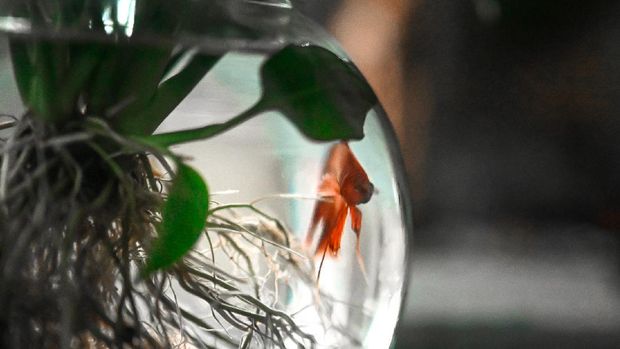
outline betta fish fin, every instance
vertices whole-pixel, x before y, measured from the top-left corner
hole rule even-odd
[[[361,253],[360,240],[360,236],[362,221],[362,212],[356,206],[351,206],[349,209],[351,220],[351,229],[355,232],[356,236],[356,246],[355,250],[356,256],[357,261],[360,267],[360,269],[367,284],[368,284],[368,278],[363,258]]]

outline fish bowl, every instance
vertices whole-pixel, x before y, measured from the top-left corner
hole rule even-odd
[[[337,43],[319,26],[298,12],[289,0],[189,0],[173,2],[161,0],[0,1],[0,190],[0,339],[2,347],[289,348],[389,348],[399,315],[407,274],[408,239],[411,234],[407,189],[395,135],[371,88]]]

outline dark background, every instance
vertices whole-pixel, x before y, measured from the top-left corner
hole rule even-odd
[[[431,0],[417,2],[404,30],[402,46],[405,81],[405,117],[399,125],[403,152],[412,182],[415,224],[411,280],[406,306],[396,339],[396,348],[532,348],[617,348],[620,336],[620,1],[480,0],[475,1]],[[339,6],[339,1],[301,1],[302,10],[326,24]],[[422,124],[425,130],[422,136],[415,128]],[[422,148],[424,161],[415,157]]]

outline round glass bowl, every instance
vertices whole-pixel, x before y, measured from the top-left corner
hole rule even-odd
[[[347,143],[374,187],[370,201],[355,206],[362,212],[358,254],[350,213],[345,223],[338,255],[315,253],[323,226],[317,228],[313,239],[306,242],[316,205],[330,205],[334,197],[320,189],[329,152],[341,141],[320,142],[308,138],[279,111],[266,111],[215,137],[172,146],[171,150],[199,173],[208,185],[211,214],[206,228],[186,260],[198,260],[205,265],[203,285],[214,298],[198,297],[183,286],[183,280],[172,278],[163,292],[178,303],[179,326],[178,337],[190,336],[198,340],[189,343],[225,348],[243,345],[249,347],[388,348],[398,318],[406,275],[408,237],[411,233],[403,169],[394,134],[381,106],[376,105],[368,111],[363,127],[364,137]],[[221,55],[219,59],[154,131],[159,134],[226,122],[254,105],[262,95],[261,68],[267,59],[287,45],[323,47],[344,60],[349,60],[332,38],[316,25],[295,11],[288,1],[190,1],[184,12],[164,5],[154,18],[164,17],[146,26],[134,21],[142,6],[159,6],[166,2],[156,1],[102,1],[94,23],[90,13],[55,28],[46,18],[33,18],[23,15],[20,1],[0,1],[0,27],[5,33],[0,42],[1,114],[19,116],[25,112],[9,57],[8,37],[33,38],[79,44],[98,43],[102,45],[143,48],[182,47],[196,54]],[[242,318],[223,316],[214,309],[223,304],[235,308]],[[182,29],[167,31],[167,27],[183,22]],[[164,178],[166,169],[153,167]],[[144,323],[149,323],[149,314],[143,314]],[[290,68],[301,70],[307,68],[301,65]]]
[[[279,220],[291,233],[296,251],[314,264],[314,271],[307,278],[298,276],[294,266],[279,265],[276,271],[259,249],[250,255],[256,273],[261,275],[263,296],[274,300],[282,309],[292,314],[301,327],[317,339],[318,347],[363,348],[385,348],[389,346],[400,308],[402,290],[406,277],[407,236],[410,232],[405,219],[405,194],[402,188],[402,174],[392,133],[381,108],[377,106],[367,114],[364,140],[349,143],[350,148],[366,171],[375,188],[375,193],[369,202],[359,206],[363,216],[360,236],[361,254],[366,276],[356,258],[356,236],[350,226],[350,216],[346,223],[339,256],[335,258],[327,257],[323,263],[320,279],[316,280],[321,255],[313,258],[313,245],[308,248],[304,243],[319,196],[318,190],[326,160],[334,142],[320,143],[307,139],[284,117],[276,112],[264,114],[214,139],[194,142],[176,147],[174,151],[190,159],[190,164],[197,168],[208,182],[217,204],[250,203]],[[196,88],[159,128],[161,132],[203,125],[206,120],[225,121],[255,103],[261,93],[258,71],[265,58],[263,54],[234,53],[228,55]],[[255,226],[262,221],[252,212],[239,210],[238,218]],[[226,255],[217,255],[215,259],[228,260]],[[207,241],[202,241],[202,247],[208,249]],[[209,316],[209,310],[205,308],[203,316]]]

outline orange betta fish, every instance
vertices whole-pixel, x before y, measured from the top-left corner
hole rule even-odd
[[[368,202],[373,195],[374,187],[364,170],[352,152],[345,140],[332,147],[325,165],[318,191],[322,199],[316,203],[308,233],[306,237],[306,245],[310,245],[313,240],[314,232],[319,224],[323,222],[322,233],[314,256],[322,255],[317,278],[319,278],[325,256],[328,252],[334,257],[338,255],[342,236],[347,216],[349,213],[351,218],[351,228],[355,232],[357,240],[356,245],[356,254],[363,273],[365,272],[360,250],[359,240],[362,221],[362,213],[356,206]]]

